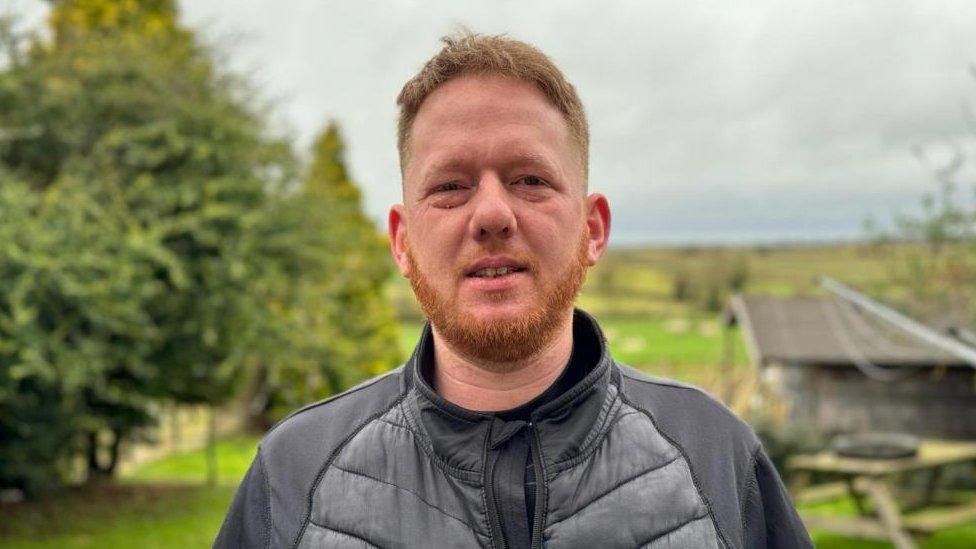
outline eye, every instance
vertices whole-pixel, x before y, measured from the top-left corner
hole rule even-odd
[[[529,175],[523,176],[517,179],[514,183],[521,183],[528,186],[543,186],[547,184],[544,180],[536,176]]]
[[[447,192],[459,190],[463,188],[459,183],[455,182],[448,182],[446,183],[440,184],[434,187],[432,190],[433,193],[443,192]]]
[[[428,200],[430,205],[436,208],[450,209],[464,204],[470,195],[470,186],[462,181],[455,180],[436,184],[429,188],[429,190],[425,193],[424,198]]]

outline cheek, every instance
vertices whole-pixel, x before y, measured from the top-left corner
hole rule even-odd
[[[412,229],[409,234],[408,242],[416,258],[424,264],[433,264],[442,265],[450,259],[458,256],[457,250],[464,235],[464,224],[454,216],[446,216],[438,211],[433,211],[428,215],[418,216],[412,220]]]
[[[586,227],[581,213],[567,208],[552,208],[550,212],[542,210],[533,212],[534,215],[529,216],[521,226],[526,237],[540,256],[560,263],[577,256],[579,252],[580,240]]]

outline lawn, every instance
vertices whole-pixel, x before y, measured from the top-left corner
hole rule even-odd
[[[240,437],[219,442],[218,449],[222,484],[215,488],[203,487],[204,455],[201,451],[174,454],[138,469],[118,483],[73,490],[35,502],[0,506],[0,545],[6,549],[91,548],[128,548],[209,547],[235,492],[234,484],[241,478],[254,455],[257,439],[253,437]],[[976,546],[976,524],[946,530],[922,543],[921,548],[963,549]],[[813,537],[818,547],[830,549],[881,549],[891,545],[850,539],[813,531]],[[854,514],[854,507],[847,499],[806,507],[829,514]]]
[[[853,287],[882,297],[895,291],[892,279],[894,273],[905,268],[906,262],[898,258],[914,249],[909,245],[893,245],[878,247],[862,244],[735,247],[731,248],[684,248],[664,247],[612,248],[589,273],[578,302],[580,306],[605,322],[608,318],[669,319],[701,315],[701,300],[694,296],[694,289],[716,283],[726,284],[729,272],[740,265],[742,273],[742,292],[783,295],[823,293],[817,282],[818,276],[829,276]],[[400,318],[416,320],[422,318],[407,281],[397,276],[388,292]],[[681,279],[691,286],[691,294],[678,300],[677,283]],[[713,312],[725,304],[724,298],[720,298]]]
[[[691,320],[682,318],[670,319],[639,319],[611,317],[599,320],[610,345],[611,354],[616,360],[639,368],[653,375],[678,379],[690,383],[703,384],[714,378],[723,353],[723,334],[717,318],[702,317]],[[409,356],[418,339],[423,325],[418,322],[404,322],[401,331],[401,345],[405,356]],[[736,368],[747,367],[747,356],[737,329],[733,329],[729,335],[732,341]]]
[[[976,523],[943,530],[931,537],[924,540],[919,544],[921,549],[970,549],[976,546]],[[836,549],[884,549],[893,547],[890,543],[853,539],[828,533],[813,531],[812,537],[817,547]],[[853,502],[848,497],[833,501],[803,506],[804,510],[831,515],[845,515],[852,516],[856,514],[856,509]]]
[[[6,549],[87,548],[129,548],[210,547],[238,484],[254,455],[257,442],[256,437],[241,437],[222,441],[218,445],[219,474],[220,484],[213,489],[203,485],[205,468],[204,453],[200,451],[177,453],[139,468],[118,483],[79,488],[43,498],[35,502],[0,506],[0,545]]]
[[[1,507],[2,521],[0,545],[6,549],[87,548],[125,548],[210,547],[234,492],[234,486],[222,486],[212,489],[200,486],[144,484],[121,484],[76,490],[34,503],[18,505],[9,510]]]
[[[865,289],[878,286],[885,280],[890,259],[874,250],[854,245],[833,247],[759,248],[728,251],[659,248],[655,249],[613,250],[591,275],[578,303],[597,317],[608,338],[613,357],[653,374],[705,385],[714,380],[723,356],[723,335],[716,312],[705,313],[692,302],[674,300],[674,278],[685,272],[704,277],[716,267],[745,256],[750,268],[746,291],[783,294],[816,291],[814,275],[826,274]],[[0,547],[13,548],[209,547],[235,492],[235,487],[254,455],[257,438],[241,437],[219,442],[219,486],[211,488],[204,487],[205,461],[201,451],[174,454],[139,468],[117,483],[71,490],[33,502],[0,506]],[[391,297],[403,321],[400,342],[406,356],[413,350],[423,324],[406,283],[400,280],[391,289]],[[925,548],[976,548],[976,524],[944,531],[921,544]],[[853,540],[814,531],[813,536],[819,548],[860,549],[891,547],[886,544]],[[748,365],[740,335],[734,329],[730,334],[736,371],[743,372]],[[818,512],[849,515],[855,512],[850,502],[840,500],[815,506]]]

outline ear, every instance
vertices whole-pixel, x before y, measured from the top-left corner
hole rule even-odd
[[[611,215],[608,200],[603,194],[595,193],[588,195],[585,205],[588,233],[587,266],[594,266],[602,256],[606,248],[608,242],[611,224]]]
[[[410,265],[407,259],[406,222],[402,204],[396,204],[391,207],[388,217],[388,235],[390,243],[391,255],[401,274],[405,277],[409,277],[410,273]]]

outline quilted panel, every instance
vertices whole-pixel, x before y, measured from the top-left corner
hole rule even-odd
[[[363,428],[343,449],[326,472],[314,494],[311,521],[319,530],[332,529],[349,534],[379,547],[414,547],[435,545],[439,547],[469,547],[490,544],[482,487],[478,483],[460,480],[448,474],[434,463],[416,442],[414,432],[402,422],[402,414],[399,408],[395,409]],[[317,536],[307,533],[300,546],[306,547]]]
[[[653,542],[664,548],[670,543],[681,544],[676,546],[703,548],[720,546],[706,507],[695,485],[688,465],[678,450],[658,433],[653,424],[643,413],[624,405],[609,432],[590,458],[559,474],[550,481],[549,498],[550,503],[544,533],[545,547],[637,547]]]

